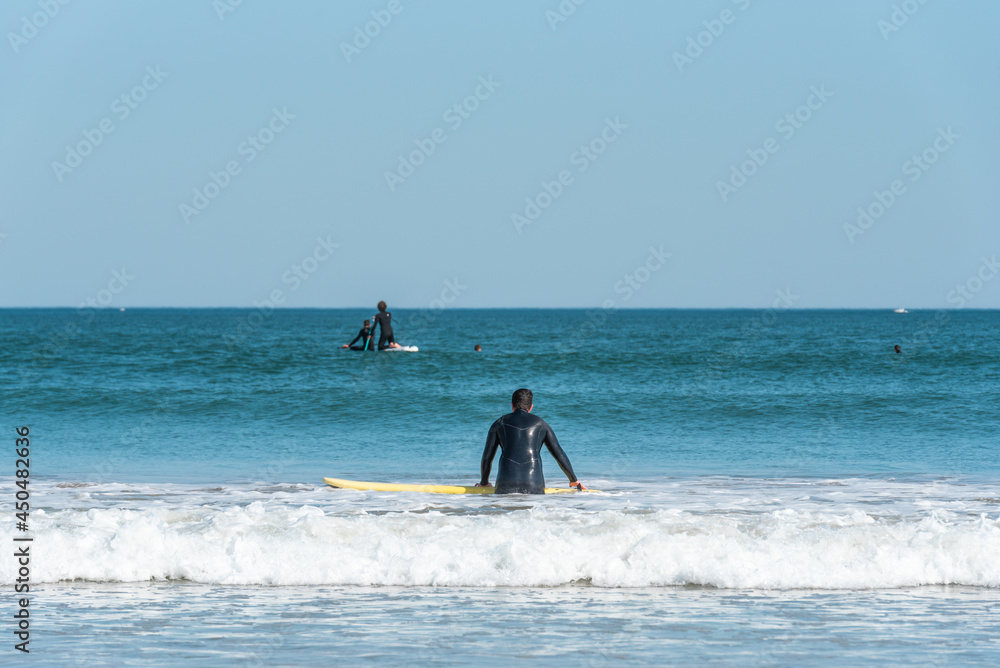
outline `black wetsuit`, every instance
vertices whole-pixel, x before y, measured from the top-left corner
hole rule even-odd
[[[370,335],[370,328],[364,326],[359,332],[359,334],[347,346],[352,350],[365,350],[365,344],[368,340]],[[363,341],[362,344],[357,346],[353,344],[359,340]],[[373,347],[369,341],[367,350],[373,349]]]
[[[569,461],[559,444],[551,427],[542,419],[523,409],[516,409],[512,413],[502,416],[494,422],[489,431],[481,464],[481,484],[488,484],[493,461],[498,445],[502,450],[498,470],[495,494],[519,493],[530,494],[543,494],[545,485],[542,469],[541,449],[544,444],[572,483],[577,480]]]
[[[373,318],[372,330],[379,324],[380,336],[378,346],[378,350],[386,350],[387,343],[395,343],[391,323],[391,313],[386,311],[379,311]]]

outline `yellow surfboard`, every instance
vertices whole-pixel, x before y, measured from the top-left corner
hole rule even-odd
[[[346,489],[395,492],[417,492],[447,494],[493,494],[496,489],[492,486],[484,487],[449,485],[419,484],[406,484],[371,482],[355,481],[324,477],[324,482],[332,487]],[[578,492],[575,488],[547,488],[544,493],[549,494]]]

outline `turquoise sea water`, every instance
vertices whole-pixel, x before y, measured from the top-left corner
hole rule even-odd
[[[1000,312],[753,311],[445,310],[440,312],[394,311],[397,341],[421,348],[414,354],[340,351],[371,313],[361,310],[88,310],[0,310],[0,425],[14,445],[14,426],[30,425],[36,615],[31,660],[52,665],[319,665],[332,656],[376,664],[397,659],[459,665],[477,660],[626,665],[700,662],[767,665],[996,664],[1000,657],[1000,467],[997,456]],[[455,497],[332,490],[320,478],[472,484],[475,480],[487,429],[522,385],[535,391],[535,412],[551,423],[581,479],[604,493],[553,497]],[[566,483],[547,454],[544,466],[550,486]],[[0,560],[0,581],[13,582],[14,565]],[[0,539],[10,545],[14,521],[0,527]]]

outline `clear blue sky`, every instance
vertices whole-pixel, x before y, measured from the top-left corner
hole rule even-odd
[[[563,18],[558,0],[528,2],[247,0],[225,12],[229,0],[172,2],[7,0],[0,10],[0,306],[73,306],[102,295],[110,306],[249,306],[279,289],[285,306],[371,306],[381,298],[398,307],[426,307],[457,279],[455,307],[596,306],[612,298],[619,307],[767,307],[778,290],[792,290],[795,307],[947,307],[954,286],[983,275],[966,307],[1000,307],[1000,284],[982,264],[999,251],[1000,3],[908,0],[637,2],[585,1]],[[856,234],[859,206],[880,212],[876,190],[889,206]],[[435,147],[410,174],[399,158],[420,148]],[[529,224],[515,224],[511,216],[533,214],[526,197],[548,206]],[[200,200],[212,172],[225,187]],[[731,173],[756,154],[744,182]],[[927,151],[933,165],[907,162]],[[79,162],[66,151],[83,143]],[[650,247],[671,256],[651,259]]]

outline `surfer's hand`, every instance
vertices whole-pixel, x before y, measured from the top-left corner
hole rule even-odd
[[[490,486],[489,482],[485,483],[480,482],[475,484],[475,487],[488,487]]]
[[[342,348],[346,348],[345,349],[349,347],[347,344],[343,344],[342,347]]]
[[[580,491],[588,491],[588,490],[581,482],[577,481],[573,481],[568,485],[572,488],[576,488]]]

